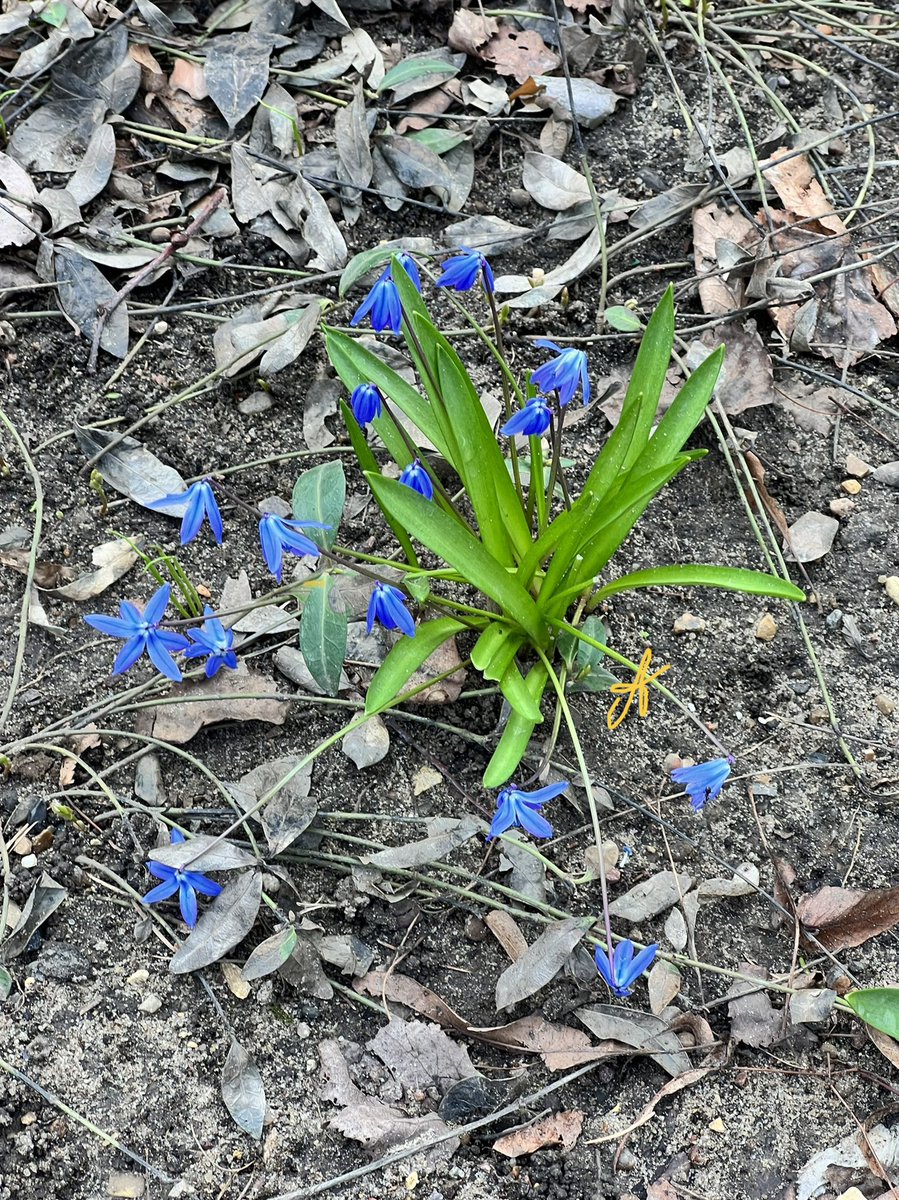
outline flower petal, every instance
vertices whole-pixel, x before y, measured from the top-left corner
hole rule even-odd
[[[174,872],[172,878],[156,886],[142,898],[142,904],[149,905],[161,901],[170,897],[176,893],[179,889],[179,884]]]
[[[113,665],[113,674],[121,674],[128,670],[142,655],[146,647],[148,639],[147,634],[141,633],[132,637],[123,645],[116,658]]]
[[[171,589],[169,584],[163,584],[148,601],[144,611],[143,620],[149,624],[154,624],[160,620],[164,614],[170,600]]]
[[[188,927],[193,928],[196,924],[198,913],[196,893],[186,878],[182,878],[179,888],[179,903],[182,916]]]

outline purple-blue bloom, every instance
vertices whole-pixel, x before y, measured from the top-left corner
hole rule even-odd
[[[375,620],[388,629],[398,629],[408,637],[414,637],[416,633],[414,619],[405,606],[405,597],[403,592],[392,585],[376,582],[370,599],[367,614],[367,633],[371,634]]]
[[[209,479],[204,478],[189,486],[184,493],[168,495],[147,505],[154,509],[174,502],[187,501],[187,506],[183,516],[180,532],[180,543],[185,546],[196,537],[203,523],[204,518],[208,518],[210,526],[218,544],[221,545],[223,537],[223,524],[214,489]]]
[[[142,898],[142,904],[149,905],[168,898],[178,892],[181,914],[186,924],[192,928],[196,925],[198,913],[197,892],[210,897],[217,896],[222,890],[221,886],[201,873],[171,867],[151,860],[147,865],[149,872],[157,878],[163,881]],[[174,828],[171,832],[171,842],[175,844],[185,842],[184,834]]]
[[[647,947],[634,957],[634,943],[628,939],[624,939],[607,951],[597,945],[595,949],[595,960],[598,971],[616,997],[625,998],[631,995],[633,983],[643,974],[653,961],[658,950],[658,945],[654,944]]]
[[[671,772],[672,778],[675,782],[682,785],[690,797],[693,810],[698,812],[704,808],[705,804],[718,796],[731,771],[734,760],[732,755],[692,766],[676,768]]]
[[[408,252],[402,251],[395,256],[413,283],[417,291],[421,294],[421,280],[417,264],[412,256]]]
[[[358,384],[352,392],[350,402],[354,417],[360,426],[365,426],[382,414],[382,396],[380,391],[372,382]]]
[[[173,681],[180,682],[183,676],[171,655],[187,648],[190,643],[182,634],[158,628],[170,599],[170,585],[164,584],[152,596],[141,613],[133,603],[121,601],[119,618],[98,614],[85,615],[84,621],[104,634],[126,639],[114,662],[112,674],[121,674],[127,670],[146,652],[156,669]]]
[[[591,390],[587,367],[587,356],[585,352],[572,347],[563,349],[551,340],[542,338],[536,340],[535,344],[540,347],[555,350],[557,357],[545,363],[531,374],[531,383],[543,393],[558,391],[560,404],[564,407],[572,400],[580,384],[585,405],[589,402]]]
[[[551,420],[551,410],[545,396],[539,395],[534,397],[507,422],[501,429],[502,434],[509,437],[517,435],[534,436],[542,436],[549,428]]]
[[[491,295],[494,290],[494,276],[488,260],[481,252],[462,247],[459,254],[446,260],[442,265],[443,274],[436,282],[437,286],[449,287],[461,292],[472,290],[480,275],[485,289]]]
[[[318,522],[289,520],[270,513],[264,513],[259,523],[259,531],[264,560],[268,568],[280,583],[282,578],[283,554],[288,553],[299,556],[319,557],[321,549],[309,538],[302,533],[303,528],[330,529],[330,525]]]
[[[402,322],[402,308],[398,291],[392,276],[391,267],[389,265],[384,271],[354,314],[350,323],[354,327],[369,314],[373,331],[380,332],[388,328],[395,334],[400,333]]]
[[[409,487],[421,495],[427,500],[432,500],[434,492],[431,480],[420,460],[416,458],[402,472],[399,477],[399,482]]]
[[[512,785],[501,790],[497,799],[497,808],[490,827],[488,840],[492,840],[510,828],[518,826],[535,837],[546,838],[552,836],[552,826],[540,812],[542,805],[555,798],[567,789],[569,784],[564,781],[545,786],[532,792],[525,792]]]
[[[185,658],[207,657],[205,670],[207,678],[212,678],[222,666],[232,669],[237,669],[237,657],[233,647],[234,637],[231,629],[225,629],[210,606],[206,605],[204,609],[204,622],[200,628],[187,630],[192,643],[185,652]]]

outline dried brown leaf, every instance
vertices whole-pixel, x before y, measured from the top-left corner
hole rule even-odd
[[[174,91],[182,91],[196,100],[203,100],[209,95],[203,63],[192,62],[182,58],[176,58],[169,79],[169,87]]]
[[[496,19],[483,16],[471,9],[460,8],[456,11],[447,36],[447,42],[452,50],[460,51],[480,58],[482,47],[500,31]]]
[[[151,710],[153,736],[173,744],[185,744],[204,726],[227,721],[260,721],[277,725],[283,725],[289,711],[290,701],[272,696],[273,685],[270,679],[240,662],[236,671],[219,672],[214,678],[183,685],[180,695],[186,696],[185,701],[166,705]],[[247,693],[259,693],[258,698],[245,698]]]
[[[771,1046],[780,1036],[783,1014],[772,1007],[769,997],[762,987],[754,990],[754,985],[744,980],[736,980],[729,990],[728,1014],[731,1026],[731,1036],[733,1040],[756,1048]],[[757,964],[743,963],[739,968],[742,974],[755,976],[761,981],[768,979],[768,972]]]
[[[548,1146],[561,1145],[565,1151],[571,1150],[580,1136],[583,1128],[584,1113],[579,1110],[565,1110],[551,1115],[501,1137],[493,1145],[493,1150],[507,1157],[517,1157],[529,1154]]]
[[[533,994],[548,984],[562,968],[573,950],[594,920],[590,917],[579,918],[571,917],[549,924],[537,940],[530,946],[523,956],[504,970],[497,981],[495,996],[497,1010],[508,1008]]]
[[[442,1096],[454,1083],[478,1075],[466,1049],[451,1039],[438,1025],[421,1021],[408,1021],[394,1017],[366,1044],[385,1064],[405,1089],[415,1091],[435,1086]]]
[[[861,945],[869,939],[894,927],[899,921],[899,887],[872,889],[862,889],[825,886],[802,897],[796,905],[798,917],[805,929],[812,933],[826,950],[836,953]]]
[[[817,179],[807,157],[803,154],[797,155],[790,148],[780,147],[771,157],[774,161],[762,171],[765,178],[773,187],[787,212],[796,218],[802,219],[808,228],[818,228],[827,233],[844,234],[847,228],[834,211],[832,202],[828,199]]]
[[[492,63],[499,74],[512,76],[518,83],[523,83],[531,77],[544,74],[557,68],[561,61],[558,55],[548,47],[540,34],[535,30],[519,30],[508,24],[501,24],[497,32],[480,52],[481,57]]]
[[[720,243],[737,247],[754,254],[760,242],[759,234],[754,224],[738,212],[728,212],[724,207],[713,202],[695,209],[693,217],[694,258],[699,284],[700,301],[704,312],[711,315],[723,315],[743,306],[746,290],[745,278],[738,272],[725,270],[719,261]]]
[[[527,952],[528,944],[520,928],[511,915],[503,909],[497,909],[490,912],[485,918],[485,923],[513,963],[517,961]]]

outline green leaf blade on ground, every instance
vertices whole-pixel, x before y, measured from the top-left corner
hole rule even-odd
[[[852,990],[845,997],[846,1001],[859,1018],[867,1024],[885,1033],[894,1038],[899,1039],[899,987],[892,986]]]
[[[744,569],[698,564],[685,564],[656,567],[627,574],[607,584],[596,593],[595,600],[601,600],[619,592],[654,586],[694,587],[703,586],[755,595],[763,595],[798,603],[805,600],[805,592],[790,582],[765,572]]]
[[[342,464],[338,461],[331,461],[303,472],[298,478],[293,489],[291,506],[295,519],[299,521],[318,521],[330,527],[323,529],[308,528],[306,535],[322,549],[330,550],[336,541],[346,499],[346,480]]]
[[[304,603],[300,626],[300,649],[307,667],[318,685],[330,696],[337,696],[342,667],[346,656],[348,619],[345,613],[336,611],[333,603],[335,583],[331,575],[323,575],[317,586],[307,585],[307,597]]]

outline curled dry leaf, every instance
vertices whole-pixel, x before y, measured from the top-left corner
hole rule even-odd
[[[371,866],[384,869],[415,868],[444,859],[455,849],[469,840],[485,826],[479,818],[468,815],[459,820],[450,821],[447,828],[435,835],[406,845],[362,856],[362,861]]]
[[[528,949],[523,956],[504,970],[497,981],[495,997],[497,1010],[508,1008],[538,991],[549,983],[564,965],[571,953],[593,921],[590,917],[570,917],[560,921],[552,922]]]
[[[482,48],[500,31],[497,21],[493,18],[484,17],[472,9],[458,8],[455,13],[447,37],[447,43],[452,50],[460,51],[480,58]]]
[[[648,986],[650,1009],[654,1015],[659,1016],[678,994],[681,984],[681,976],[676,967],[664,960],[658,959],[654,964],[648,976]]]
[[[138,554],[133,545],[124,539],[117,539],[97,546],[92,552],[92,561],[96,569],[80,576],[71,582],[57,588],[57,594],[73,601],[80,601],[93,598],[99,595],[129,571],[137,560]],[[140,546],[142,541],[136,540],[135,545]]]
[[[32,205],[37,199],[37,191],[28,173],[10,156],[0,150],[0,184],[5,188],[3,206],[0,210],[0,248],[27,245],[41,228],[40,216]],[[18,203],[11,197],[16,197],[25,203]]]
[[[256,871],[247,871],[228,883],[208,907],[204,908],[196,925],[184,943],[178,948],[168,967],[173,974],[188,973],[217,961],[240,943],[253,927],[261,903],[262,889],[262,875]]]
[[[678,1039],[665,1022],[653,1015],[612,1005],[598,1005],[577,1009],[576,1015],[594,1035],[604,1041],[611,1040],[647,1054],[673,1078],[690,1070],[691,1064]]]
[[[573,1148],[582,1132],[584,1117],[584,1113],[579,1110],[565,1110],[551,1115],[496,1139],[493,1145],[494,1151],[507,1157],[517,1157],[533,1153],[548,1146],[561,1145],[566,1152]]]
[[[525,156],[521,184],[536,202],[553,211],[563,211],[590,200],[590,190],[585,176],[557,158],[529,150]]]
[[[746,290],[746,272],[742,269],[726,269],[726,262],[736,267],[743,254],[752,263],[760,241],[759,233],[755,225],[738,211],[728,211],[723,205],[713,202],[696,208],[693,214],[694,257],[703,312],[712,315],[725,315],[743,306]]]
[[[211,679],[184,684],[180,694],[192,698],[190,702],[168,704],[152,710],[152,736],[174,744],[185,744],[204,726],[230,720],[241,721],[257,720],[277,725],[284,724],[291,702],[271,695],[273,686],[269,678],[239,662],[237,670],[219,672]],[[259,693],[254,698],[247,698],[246,693]]]
[[[872,889],[829,887],[819,889],[800,898],[796,905],[797,915],[803,927],[815,936],[825,950],[836,953],[858,946],[875,936],[893,928],[899,921],[899,887]]]
[[[729,990],[728,1014],[731,1027],[732,1040],[757,1048],[770,1046],[780,1037],[783,1018],[783,1012],[774,1009],[766,992],[762,986],[758,987],[744,980],[736,980]],[[757,964],[741,963],[739,969],[742,974],[755,976],[761,981],[768,980],[768,972]]]

